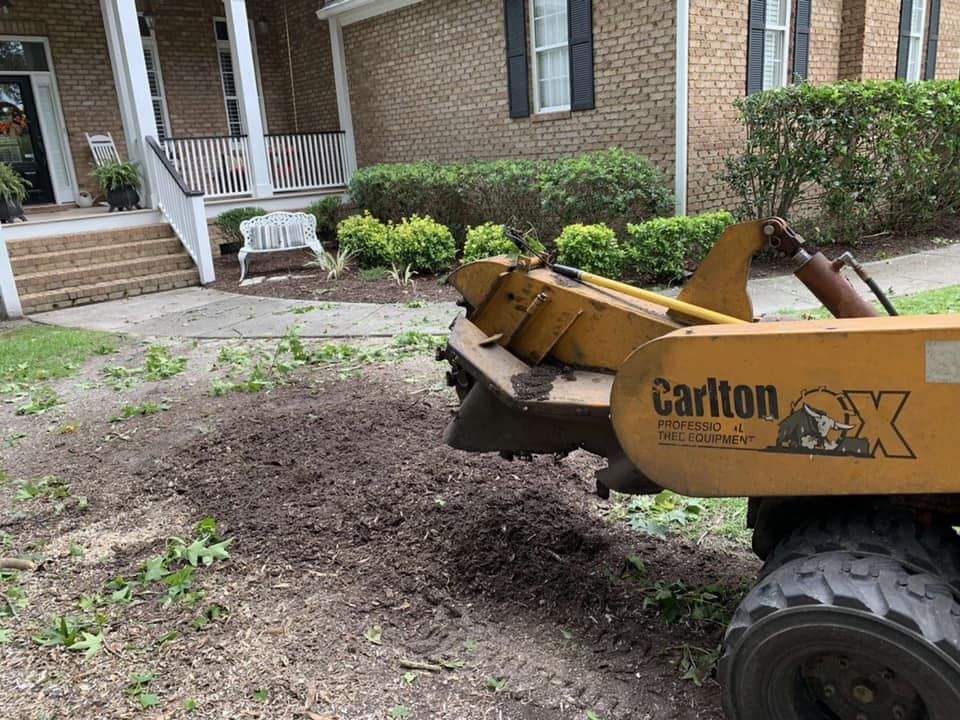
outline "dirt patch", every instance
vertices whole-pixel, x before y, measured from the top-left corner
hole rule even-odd
[[[223,291],[249,295],[320,301],[343,302],[392,303],[457,301],[459,296],[455,289],[445,283],[445,275],[419,275],[415,277],[413,287],[401,287],[391,278],[365,280],[355,269],[336,280],[327,280],[326,275],[315,268],[304,267],[313,257],[312,252],[305,250],[274,253],[253,257],[250,261],[248,278],[264,277],[264,281],[254,285],[239,286],[240,268],[236,255],[228,255],[216,258],[214,262],[217,280],[209,286]]]
[[[305,371],[294,384],[267,393],[210,398],[205,365],[197,361],[175,384],[144,389],[141,397],[170,397],[169,411],[115,425],[105,423],[106,408],[92,401],[71,409],[83,426],[71,434],[45,433],[51,418],[30,420],[30,436],[4,453],[3,468],[13,478],[58,473],[89,498],[89,507],[57,509],[49,502],[13,503],[13,487],[0,488],[0,528],[10,535],[9,554],[26,554],[39,542],[48,562],[22,580],[30,605],[2,626],[12,630],[12,642],[0,645],[0,716],[143,717],[145,712],[124,691],[129,674],[150,670],[161,705],[147,717],[181,717],[186,699],[196,700],[200,717],[317,718],[347,720],[389,717],[391,708],[408,707],[412,719],[582,720],[588,708],[607,720],[720,720],[717,684],[698,687],[678,677],[683,647],[716,647],[719,628],[667,624],[644,602],[657,582],[737,585],[757,567],[751,559],[715,553],[678,540],[658,541],[605,522],[591,490],[589,455],[511,463],[492,456],[464,455],[439,441],[455,401],[450,392],[435,390],[439,368],[421,357],[402,364],[371,367],[364,378],[339,379]],[[146,559],[162,551],[169,535],[186,535],[197,521],[210,515],[220,521],[222,534],[234,538],[230,560],[197,572],[196,588],[206,593],[199,605],[163,607],[150,592],[129,605],[106,605],[108,649],[85,663],[76,653],[35,647],[28,638],[53,615],[76,614],[79,595],[97,592],[118,575],[133,577]],[[197,631],[195,619],[213,604],[226,608],[227,617]],[[73,541],[89,548],[83,559],[70,557]]]
[[[511,383],[518,400],[544,400],[548,398],[556,380],[561,378],[566,381],[571,381],[576,379],[573,369],[565,366],[561,367],[547,365],[531,366],[527,372],[511,376]]]

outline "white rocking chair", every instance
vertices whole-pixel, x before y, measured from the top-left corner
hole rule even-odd
[[[111,162],[122,162],[111,134],[93,134],[85,133],[87,141],[94,159],[95,163],[98,167]]]

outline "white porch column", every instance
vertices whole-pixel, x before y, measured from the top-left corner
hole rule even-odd
[[[340,129],[345,133],[345,173],[348,183],[357,168],[357,156],[348,78],[342,30],[339,18],[335,15],[328,18],[331,37],[331,45]]]
[[[154,137],[158,135],[143,49],[135,0],[101,0],[101,6],[118,95],[130,159],[140,163],[144,176],[143,202],[155,207],[151,192],[154,182],[149,176],[146,152],[150,151],[143,139],[148,136]]]
[[[242,122],[248,136],[248,145],[250,153],[250,166],[251,184],[254,197],[260,198],[271,197],[273,193],[273,185],[267,156],[265,138],[258,93],[256,71],[247,13],[246,0],[224,0],[226,16],[231,41],[234,76],[240,107]]]

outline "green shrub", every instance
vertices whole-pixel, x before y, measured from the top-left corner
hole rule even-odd
[[[352,252],[361,267],[373,267],[386,265],[390,263],[389,228],[368,212],[361,215],[356,215],[346,218],[337,225],[337,236],[340,248]]]
[[[629,222],[638,222],[673,211],[671,195],[662,175],[650,162],[637,155],[617,149],[587,154],[573,159],[553,161],[506,160],[444,164],[426,162],[370,166],[357,171],[350,182],[350,196],[357,206],[388,222],[397,222],[414,214],[428,215],[449,228],[461,240],[468,227],[491,221],[533,231],[540,238],[554,237],[565,225],[576,222],[605,223],[620,230]]]
[[[219,228],[227,242],[242,244],[243,240],[240,230],[240,224],[245,220],[268,214],[263,208],[255,207],[244,207],[227,211],[218,215],[214,222],[215,226]]]
[[[331,239],[335,236],[340,208],[340,198],[336,196],[330,196],[317,201],[311,204],[304,209],[305,212],[314,216],[317,222],[317,234],[320,239]]]
[[[688,265],[699,262],[714,245],[726,228],[735,221],[731,213],[723,211],[692,217],[657,218],[641,224],[628,224],[628,238],[625,244],[625,263],[627,272],[649,279],[666,282],[682,277]]]
[[[603,224],[587,225],[576,224],[566,227],[556,241],[557,259],[560,264],[571,266],[595,274],[617,279],[621,272],[623,261],[623,252],[612,229]]]
[[[728,159],[725,180],[742,201],[738,211],[744,217],[780,216],[818,226],[825,237],[846,242],[881,231],[914,231],[942,224],[960,211],[960,84],[955,81],[903,82],[887,81],[861,83],[847,82],[818,86],[803,84],[741,98],[736,102],[748,136],[741,153]]]
[[[673,198],[661,173],[646,158],[618,149],[586,154],[576,158],[561,160],[547,166],[542,182],[543,202],[546,212],[563,226],[573,223],[604,223],[621,232],[628,222],[638,222],[673,213]]]
[[[516,246],[504,233],[504,225],[498,225],[489,222],[482,225],[468,229],[464,246],[463,261],[469,262],[484,258],[501,255],[515,255],[518,251]]]
[[[543,211],[541,193],[541,180],[545,163],[531,160],[499,160],[486,162],[473,162],[462,165],[458,172],[463,209],[463,223],[468,226],[475,226],[488,221],[506,225],[526,231],[532,227],[541,237],[551,237],[560,231],[560,227],[551,227],[547,222]]]
[[[349,190],[350,196],[360,210],[368,211],[385,222],[396,223],[417,214],[428,215],[444,225],[463,225],[463,211],[459,188],[459,166],[422,162],[415,163],[374,165],[357,170],[350,181]]]
[[[448,267],[454,262],[456,254],[456,246],[453,236],[448,228],[429,217],[414,216],[390,227],[388,239],[389,255],[391,262],[402,268],[409,266],[414,271],[436,272]]]

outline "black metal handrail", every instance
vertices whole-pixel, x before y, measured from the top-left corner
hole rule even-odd
[[[155,138],[147,136],[146,140],[147,144],[157,156],[167,171],[177,184],[185,196],[189,197],[204,196],[204,192],[197,190],[190,189],[186,182],[167,156],[164,150],[159,144]]]

